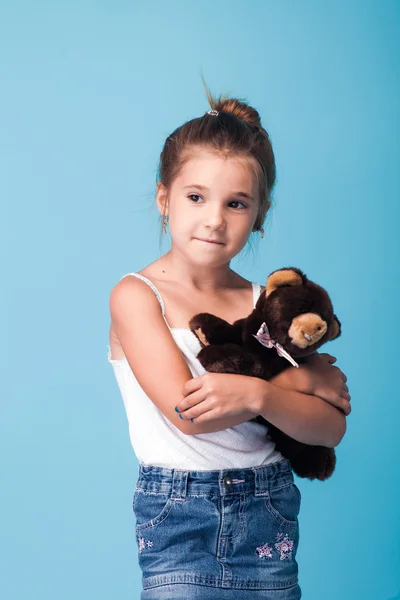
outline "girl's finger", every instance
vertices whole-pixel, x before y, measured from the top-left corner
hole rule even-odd
[[[331,364],[335,362],[336,362],[337,358],[333,356],[328,353],[321,353],[319,356],[326,358],[327,361]]]
[[[204,401],[206,397],[206,392],[202,389],[200,389],[191,393],[187,396],[181,401],[179,402],[175,408],[176,412],[183,413],[194,406]]]
[[[198,376],[200,377],[195,377],[191,379],[186,382],[185,383],[182,390],[183,395],[187,396],[188,395],[196,391],[202,387],[203,383],[202,376]]]
[[[193,417],[193,421],[192,422],[196,423],[210,421],[221,417],[217,414],[215,410],[209,410],[205,412],[204,412],[197,417]]]
[[[179,416],[184,420],[188,420],[193,419],[197,420],[203,414],[211,411],[212,407],[210,401],[205,400],[200,402],[194,406],[182,412]]]
[[[350,395],[345,393],[340,396],[340,407],[343,412],[344,412],[346,416],[351,413],[350,399]]]

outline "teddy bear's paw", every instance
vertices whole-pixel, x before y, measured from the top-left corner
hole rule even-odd
[[[208,339],[206,330],[207,330],[208,317],[208,313],[202,313],[194,316],[189,322],[189,327],[192,332],[198,339],[200,343],[202,348],[206,347],[210,344],[210,340]]]
[[[333,448],[326,448],[323,467],[323,479],[326,479],[331,476],[335,468],[336,464],[336,457],[335,452]]]
[[[202,347],[205,347],[211,344],[223,344],[229,342],[237,342],[240,337],[240,332],[228,322],[210,313],[199,313],[192,317],[189,322],[189,327],[199,340]]]
[[[202,347],[205,347],[209,345],[209,343],[205,334],[202,330],[201,327],[195,328],[197,329],[192,330],[193,332],[198,338]]]
[[[329,478],[334,471],[336,463],[336,457],[334,449],[320,446],[307,446],[300,454],[291,460],[293,471],[300,477],[312,480],[316,479],[323,481]]]

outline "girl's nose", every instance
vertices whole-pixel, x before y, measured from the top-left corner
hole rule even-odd
[[[205,222],[205,224],[213,228],[219,228],[223,226],[225,221],[223,211],[219,210],[213,210],[215,211],[210,211],[207,216]]]

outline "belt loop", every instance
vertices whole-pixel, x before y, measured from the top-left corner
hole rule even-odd
[[[185,500],[187,493],[187,486],[188,476],[189,472],[184,470],[173,469],[173,473],[171,494],[171,498],[174,499]]]
[[[264,466],[260,468],[253,469],[254,473],[255,490],[254,491],[255,496],[263,496],[267,495],[268,489],[268,483],[267,470]]]

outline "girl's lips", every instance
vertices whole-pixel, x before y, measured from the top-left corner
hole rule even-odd
[[[194,238],[198,240],[198,241],[202,241],[208,243],[220,245],[225,245],[221,242],[205,240],[200,238]]]

